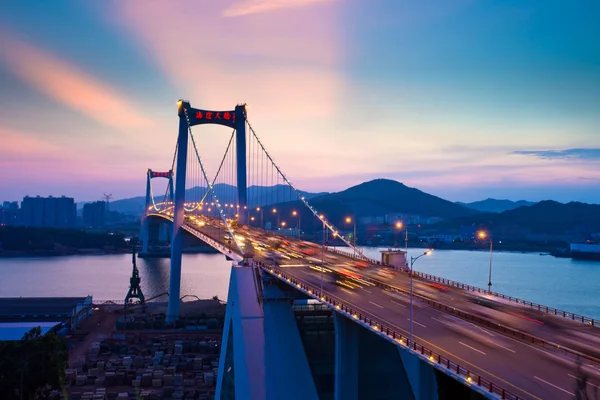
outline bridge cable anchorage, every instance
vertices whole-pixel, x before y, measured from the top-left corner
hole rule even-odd
[[[247,120],[248,126],[261,148],[277,171],[283,179],[294,191],[299,200],[307,207],[316,218],[322,221],[325,226],[345,244],[355,251],[363,258],[367,258],[363,252],[348,241],[341,235],[338,234],[339,230],[337,229],[330,223],[323,218],[321,218],[317,210],[312,207],[298,189],[297,190],[275,162],[265,147],[252,127],[249,121]]]
[[[188,127],[188,131],[193,145],[194,151],[202,173],[205,180],[209,186],[209,191],[211,192],[214,202],[215,202],[222,220],[229,233],[230,237],[232,238],[236,245],[239,251],[240,255],[244,255],[242,248],[239,243],[227,221],[220,203],[214,190],[214,186],[208,178],[203,164],[200,157],[191,128],[189,117],[187,113],[187,109],[184,108],[184,112],[186,120]]]
[[[235,129],[231,136],[228,145],[225,152],[218,169],[216,173],[212,182],[212,186],[214,186],[224,164],[227,155],[232,143],[235,132]],[[198,210],[202,205],[208,195],[211,192],[207,189],[202,198],[197,202],[196,206],[190,209],[184,208],[185,212],[192,212]],[[209,183],[206,185],[210,185]]]

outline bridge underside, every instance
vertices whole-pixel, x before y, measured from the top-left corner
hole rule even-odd
[[[170,257],[171,255],[169,247],[171,243],[173,227],[172,226],[172,221],[159,217],[152,216],[144,219],[142,224],[140,236],[142,244],[142,248],[139,254],[140,258],[151,257]],[[209,244],[198,237],[188,232],[184,232],[182,236],[183,242],[182,253],[218,253],[219,251],[214,248]]]
[[[323,400],[396,399],[479,399],[483,397],[409,352],[405,347],[395,345],[343,315],[320,304],[308,304],[305,294],[279,280],[250,267],[232,267],[217,386],[217,399],[319,399]]]

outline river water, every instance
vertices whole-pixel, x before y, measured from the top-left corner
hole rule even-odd
[[[492,269],[492,289],[498,292],[591,317],[600,318],[600,262],[581,261],[529,253],[495,252],[493,256]],[[0,259],[0,297],[84,296],[91,295],[100,300],[122,300],[127,293],[131,271],[131,255],[119,255]],[[487,289],[489,263],[489,253],[476,251],[436,250],[429,256],[422,257],[415,262],[413,269]],[[183,255],[181,294],[209,298],[215,295],[222,299],[227,298],[229,276],[231,263],[219,254]],[[142,282],[142,289],[147,299],[168,291],[169,281],[169,259],[138,259],[138,265]],[[364,248],[366,255],[379,259],[379,248]],[[409,249],[409,255],[416,256],[423,253],[423,249]]]

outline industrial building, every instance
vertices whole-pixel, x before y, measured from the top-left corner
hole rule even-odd
[[[78,297],[21,298],[0,298],[0,340],[20,340],[26,332],[35,327],[40,326],[43,335],[49,331],[71,330],[78,326],[92,311],[92,296]]]

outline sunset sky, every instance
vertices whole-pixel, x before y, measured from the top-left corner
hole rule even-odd
[[[146,168],[169,169],[177,133],[177,98],[189,99],[199,109],[232,109],[237,103],[248,103],[248,118],[279,165],[301,190],[338,191],[373,178],[389,178],[454,201],[474,201],[489,197],[514,199],[600,202],[600,1],[517,0],[489,1],[459,0],[155,0],[50,1],[4,0],[0,6],[0,200],[19,200],[25,195],[69,195],[80,201],[99,200],[103,193],[112,193],[116,199],[144,195]],[[215,170],[230,132],[226,127],[195,127],[208,169]]]

